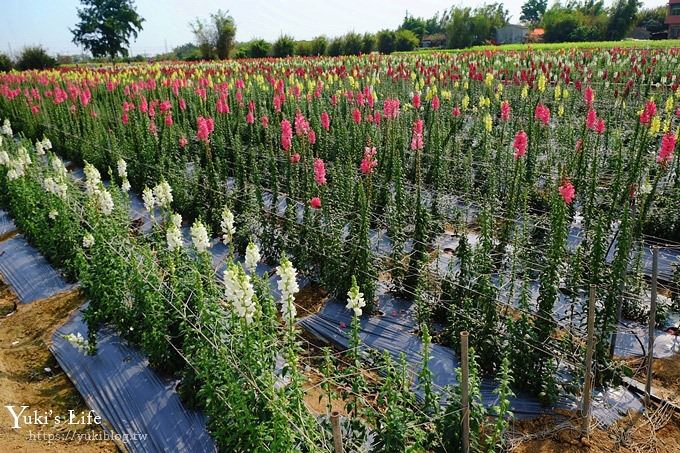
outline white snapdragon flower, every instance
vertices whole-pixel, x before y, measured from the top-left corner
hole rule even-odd
[[[578,211],[574,214],[573,221],[573,225],[576,226],[581,226],[584,219],[584,218],[580,211]]]
[[[42,142],[38,141],[36,141],[35,146],[36,154],[40,156],[41,156],[45,154],[45,151]]]
[[[180,229],[182,225],[182,217],[181,215],[177,213],[173,213],[170,218],[172,224],[178,229]]]
[[[41,144],[44,150],[47,151],[51,150],[52,148],[52,144],[50,140],[46,137],[44,136],[42,141]]]
[[[153,191],[150,188],[146,187],[143,191],[142,197],[145,208],[153,217],[153,210],[156,202]]]
[[[51,165],[54,172],[61,178],[66,178],[68,172],[62,160],[57,156],[53,155],[51,158]]]
[[[7,176],[10,181],[12,181],[18,179],[19,177],[15,169],[11,169],[7,172]]]
[[[251,273],[255,272],[257,265],[261,258],[259,247],[254,243],[250,242],[246,248],[245,259],[245,266],[247,270]]]
[[[177,226],[173,224],[168,229],[166,233],[166,238],[168,249],[171,251],[181,248],[183,244],[182,237],[180,230]]]
[[[129,182],[126,178],[122,183],[121,186],[121,190],[126,193],[130,191],[131,187]]]
[[[74,334],[72,333],[61,336],[78,350],[83,353],[88,349],[88,341],[84,338],[80,332]]]
[[[117,162],[117,170],[118,174],[121,179],[127,179],[127,163],[121,157]]]
[[[85,181],[85,187],[86,193],[90,196],[94,196],[99,189],[101,182],[101,176],[99,171],[90,163],[86,163],[84,170],[86,180]]]
[[[220,227],[223,233],[223,241],[225,245],[228,245],[236,231],[234,225],[234,216],[232,212],[226,207],[222,210],[222,221],[221,219]]]
[[[17,151],[18,161],[24,166],[29,166],[32,162],[29,154],[25,147],[21,146]]]
[[[2,129],[0,131],[3,134],[10,137],[14,134],[12,130],[10,121],[6,118],[3,123]]]
[[[0,147],[2,147],[4,139],[2,135],[0,135]]]
[[[294,304],[295,295],[300,290],[296,280],[296,270],[291,263],[286,257],[283,257],[280,264],[276,269],[276,273],[279,277],[278,285],[278,289],[281,294],[281,311],[284,321],[290,325],[292,324],[297,314],[296,308]]]
[[[202,222],[198,221],[195,221],[190,230],[193,245],[199,252],[203,252],[207,250],[210,246],[210,244],[206,229]]]
[[[362,315],[362,309],[366,304],[364,298],[364,294],[360,292],[355,278],[353,277],[352,281],[352,285],[350,289],[347,294],[348,296],[346,308],[354,311],[354,315],[358,317]]]
[[[171,187],[166,181],[162,181],[153,189],[153,193],[156,200],[157,205],[162,208],[169,208],[173,200],[172,191]]]
[[[249,277],[240,266],[232,264],[224,271],[225,297],[231,304],[238,317],[244,319],[249,325],[252,321],[257,309],[254,298],[254,290]]]
[[[10,160],[10,158],[8,154],[5,150],[0,150],[0,165],[6,166],[9,164]]]
[[[58,215],[58,212],[55,210],[51,210],[48,214],[48,218],[52,220],[55,220]]]
[[[93,246],[95,242],[95,240],[93,236],[89,233],[88,233],[83,236],[82,244],[83,248],[89,248]]]
[[[107,216],[111,214],[114,207],[114,203],[111,195],[108,191],[104,190],[100,190],[96,192],[96,203],[101,213]]]

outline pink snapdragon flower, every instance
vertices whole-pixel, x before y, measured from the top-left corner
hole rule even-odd
[[[318,197],[314,197],[310,199],[309,203],[311,208],[316,209],[320,209],[322,204],[321,203],[321,199]]]
[[[289,151],[291,149],[293,132],[291,123],[285,119],[281,121],[281,143],[282,147],[285,151]]]
[[[515,136],[513,144],[513,148],[515,149],[514,158],[516,160],[522,157],[526,154],[528,143],[528,139],[527,135],[524,130],[520,130]]]
[[[575,188],[571,182],[567,177],[562,183],[558,190],[565,203],[569,205],[572,203],[575,196]]]
[[[330,127],[330,118],[328,113],[324,111],[323,113],[322,111],[320,118],[322,127],[327,131],[329,131]]]
[[[540,103],[536,106],[535,111],[534,119],[541,121],[544,125],[548,125],[550,121],[550,111],[548,107]]]
[[[657,162],[665,166],[672,160],[677,140],[675,136],[672,132],[667,132],[662,138],[661,144],[659,149],[659,153],[657,157]]]
[[[321,185],[325,185],[327,183],[326,176],[325,164],[322,159],[316,158],[313,163],[314,171],[314,178],[317,184]]]
[[[360,170],[362,174],[369,174],[373,173],[374,168],[376,168],[379,162],[375,158],[377,152],[375,147],[370,147],[366,146],[365,149],[362,161],[360,165]]]
[[[200,116],[197,119],[197,134],[196,136],[198,140],[208,143],[210,134],[214,131],[214,120],[211,118],[207,118]]]
[[[508,121],[510,117],[510,112],[511,110],[509,102],[506,100],[501,103],[501,120],[506,121]]]

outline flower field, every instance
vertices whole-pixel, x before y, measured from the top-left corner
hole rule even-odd
[[[650,295],[659,296],[654,320],[660,329],[676,324],[680,307],[680,158],[680,49],[573,49],[327,58],[299,58],[65,68],[48,71],[0,73],[0,206],[8,210],[27,239],[70,279],[80,283],[90,302],[84,316],[91,333],[108,324],[141,349],[158,372],[177,378],[184,403],[205,411],[212,436],[223,451],[331,451],[333,442],[330,412],[340,410],[346,451],[460,451],[463,392],[458,384],[442,386],[432,363],[433,349],[460,352],[462,332],[469,332],[471,451],[499,451],[512,443],[507,429],[522,397],[547,412],[583,397],[589,291],[595,291],[593,374],[595,388],[607,388],[634,374],[622,359],[630,353],[616,342],[620,322],[647,324],[650,316]],[[391,339],[417,338],[419,363],[367,340],[367,328],[397,318]],[[320,338],[306,330],[304,319],[324,320],[335,337]],[[97,350],[96,334],[71,340],[85,354]],[[332,304],[341,304],[349,323],[322,317]],[[405,314],[386,311],[385,301],[399,301]],[[656,246],[662,259],[654,274],[650,257]],[[493,387],[493,405],[482,394],[487,383]]]

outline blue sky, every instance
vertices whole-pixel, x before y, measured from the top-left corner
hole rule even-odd
[[[197,16],[207,17],[210,13],[220,8],[229,10],[237,25],[237,40],[246,41],[256,37],[274,41],[282,32],[293,36],[298,39],[306,39],[323,34],[332,37],[353,30],[357,32],[376,31],[383,28],[396,28],[401,22],[407,9],[412,15],[427,17],[449,8],[453,5],[470,6],[480,3],[473,0],[247,0],[232,1],[220,0],[137,0],[138,12],[145,18],[144,29],[131,47],[131,54],[155,54],[193,40],[188,23]],[[16,52],[26,45],[42,44],[52,53],[78,53],[79,49],[72,43],[70,29],[77,21],[76,10],[79,0],[2,0],[0,10],[0,52]],[[517,21],[523,0],[504,0],[505,7],[510,11],[513,21]],[[644,6],[654,6],[664,4],[664,0],[643,0]]]

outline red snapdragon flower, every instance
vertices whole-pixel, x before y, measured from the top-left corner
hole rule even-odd
[[[314,178],[317,184],[321,185],[325,185],[327,183],[326,176],[325,164],[322,159],[316,158],[313,163],[314,171]]]
[[[515,136],[513,144],[513,148],[515,149],[514,157],[516,160],[522,157],[526,154],[526,150],[528,145],[528,137],[524,130],[520,130]]]
[[[572,203],[575,196],[575,188],[571,182],[567,177],[562,183],[558,190],[565,203],[569,205]]]
[[[360,165],[360,170],[362,174],[369,174],[373,173],[374,168],[377,167],[378,163],[377,159],[375,159],[377,152],[375,147],[369,147],[365,147],[364,155],[362,161]]]
[[[677,140],[675,136],[672,132],[667,132],[662,138],[661,144],[659,149],[659,153],[657,157],[657,162],[665,166],[672,160]]]
[[[311,208],[316,209],[320,209],[321,207],[321,199],[318,197],[314,197],[310,199],[309,203]]]

